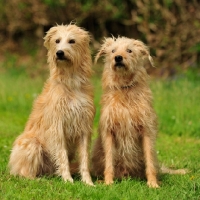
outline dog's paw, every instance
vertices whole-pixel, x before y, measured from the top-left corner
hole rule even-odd
[[[86,182],[85,180],[85,182],[87,185],[95,187],[94,183],[92,181],[88,181]]]
[[[110,185],[114,183],[113,179],[107,179],[109,178],[105,179],[105,183],[106,185]]]
[[[91,186],[95,186],[94,185],[93,183],[90,175],[89,172],[84,172],[86,173],[82,173],[82,181],[86,184]]]
[[[160,187],[158,182],[155,180],[153,181],[148,181],[147,184],[150,188],[159,188]]]
[[[65,182],[69,182],[73,183],[73,178],[70,176],[67,176],[63,177],[63,179]]]
[[[84,183],[90,186],[95,186],[92,181],[91,178],[89,178],[81,181],[85,182]]]

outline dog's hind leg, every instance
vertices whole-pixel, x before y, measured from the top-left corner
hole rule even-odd
[[[158,171],[157,164],[156,154],[154,146],[154,140],[148,135],[144,134],[143,139],[143,149],[145,162],[146,170],[146,174],[147,182],[148,186],[154,188],[158,188],[159,186],[157,178]]]
[[[34,178],[40,173],[43,160],[42,155],[42,148],[41,144],[38,140],[38,139],[34,137],[30,134],[26,134],[26,137],[19,137],[15,143],[11,153],[9,163],[10,173],[14,175],[17,175],[29,178]]]

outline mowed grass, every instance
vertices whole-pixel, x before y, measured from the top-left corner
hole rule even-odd
[[[11,147],[15,139],[23,130],[28,117],[31,111],[32,104],[34,100],[41,91],[46,77],[40,74],[33,79],[29,76],[23,66],[15,66],[16,62],[8,62],[0,63],[0,199],[34,199],[51,200],[71,199],[118,200],[139,199],[143,200],[168,199],[180,200],[187,199],[200,199],[200,116],[200,76],[196,73],[188,73],[176,77],[176,79],[163,81],[152,79],[151,86],[154,97],[154,106],[158,115],[159,123],[159,131],[157,143],[157,150],[159,161],[169,167],[182,168],[188,168],[190,173],[183,175],[161,175],[162,186],[158,189],[152,189],[148,188],[145,181],[132,179],[117,181],[111,186],[106,186],[94,178],[96,187],[89,187],[82,183],[79,176],[74,177],[75,180],[74,184],[64,183],[60,177],[42,177],[35,180],[31,180],[10,176],[7,168]],[[94,138],[96,137],[100,108],[99,101],[101,93],[100,73],[94,74],[92,81],[94,85],[95,93],[96,116],[94,122]]]

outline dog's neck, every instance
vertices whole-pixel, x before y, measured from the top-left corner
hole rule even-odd
[[[145,69],[142,68],[133,73],[129,74],[125,74],[124,76],[114,73],[108,68],[106,68],[103,73],[103,85],[102,85],[104,90],[116,90],[127,91],[131,91],[132,89],[136,89],[141,86],[145,88],[148,84],[148,76],[145,70]]]
[[[72,89],[79,89],[83,86],[88,84],[90,75],[91,73],[89,68],[87,72],[82,71],[81,68],[78,68],[74,66],[59,66],[54,65],[50,66],[50,80],[56,84],[61,84],[66,86],[67,88]],[[78,69],[80,70],[77,70]]]
[[[121,86],[122,91],[124,89],[129,89],[136,86],[137,84],[137,82],[133,82],[132,84],[128,85]]]
[[[124,89],[128,90],[126,89],[132,89],[130,88],[136,87],[137,83],[137,81],[135,79],[135,73],[131,73],[133,74],[127,75],[126,73],[124,77],[120,75],[120,77],[117,77],[117,81],[118,79],[117,84],[118,82],[117,87],[119,89],[125,90]],[[120,80],[122,81],[119,81]]]

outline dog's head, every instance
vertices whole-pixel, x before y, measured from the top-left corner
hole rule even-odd
[[[53,27],[49,30],[44,38],[44,46],[47,48],[48,52],[48,58],[50,63],[51,61],[55,62],[57,66],[69,64],[69,66],[74,65],[79,65],[83,58],[83,55],[85,55],[89,48],[90,37],[88,33],[88,32],[77,26],[73,24],[69,24],[71,25],[58,25],[54,27]]]
[[[147,60],[149,60],[152,66],[154,66],[152,57],[150,56],[148,47],[142,42],[134,39],[131,39],[124,37],[113,38],[115,37],[111,38],[105,38],[104,42],[95,59],[95,61],[97,61],[99,57],[104,56],[105,58],[105,62],[115,71],[120,73],[121,72],[126,72],[130,71],[134,72],[138,67],[142,67],[146,61]]]

